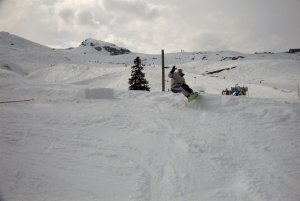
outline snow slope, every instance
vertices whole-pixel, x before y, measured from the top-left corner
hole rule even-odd
[[[112,56],[108,54],[82,53],[82,48],[67,50],[35,50],[26,45],[27,52],[21,48],[13,50],[3,44],[0,39],[0,101],[19,100],[34,98],[34,101],[0,104],[0,201],[58,200],[133,200],[163,201],[167,200],[250,201],[298,201],[300,197],[300,105],[296,86],[300,82],[299,55],[282,53],[249,55],[232,52],[207,52],[166,54],[166,65],[182,67],[186,73],[186,80],[195,90],[206,89],[198,101],[189,104],[182,95],[159,91],[161,76],[160,55],[149,55],[134,53]],[[136,56],[140,56],[145,66],[145,72],[152,92],[128,91],[128,79],[130,75],[130,66]],[[251,94],[247,97],[221,96],[219,91],[236,83],[248,86]],[[235,66],[235,68],[212,74],[207,73]],[[0,33],[0,37],[6,40],[10,37]],[[234,61],[231,57],[245,56]],[[26,61],[19,60],[20,54]]]

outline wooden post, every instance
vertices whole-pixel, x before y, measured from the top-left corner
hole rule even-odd
[[[162,91],[165,91],[165,71],[164,56],[164,50],[162,49],[161,53],[162,51]]]
[[[300,87],[298,83],[298,96],[300,99]]]

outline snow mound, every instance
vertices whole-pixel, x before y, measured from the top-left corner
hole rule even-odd
[[[22,86],[26,86],[27,80],[26,80],[21,76],[19,74],[15,73],[12,71],[7,70],[3,69],[2,70],[0,66],[0,88],[2,88],[2,90],[7,90],[10,91],[10,87],[9,89],[5,89],[5,87],[11,86],[13,87]],[[0,96],[1,97],[5,97],[5,94],[1,94]],[[0,92],[2,93],[4,91]],[[10,95],[12,94],[11,92]]]
[[[200,96],[196,100],[191,102],[187,102],[186,107],[188,108],[197,109],[195,110],[200,110],[204,111],[204,110],[208,112],[210,111],[214,112],[218,111],[221,108],[222,104],[222,98],[224,98],[220,95],[214,95],[204,94],[200,94]]]
[[[89,88],[85,89],[85,98],[90,99],[113,99],[114,97],[114,90],[110,88],[94,88],[90,89]]]
[[[0,60],[0,69],[3,69],[14,72],[14,73],[24,76],[26,75],[26,71],[25,73],[24,70],[18,65],[11,62]]]

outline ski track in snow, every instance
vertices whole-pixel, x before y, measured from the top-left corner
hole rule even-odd
[[[2,167],[9,176],[4,178],[7,185],[0,188],[10,193],[10,197],[4,197],[5,200],[39,200],[50,196],[52,200],[71,199],[96,200],[103,197],[109,200],[197,200],[200,194],[202,199],[209,200],[284,200],[287,196],[297,199],[298,192],[291,190],[297,186],[299,175],[299,126],[298,121],[300,114],[298,103],[283,101],[274,101],[210,95],[203,94],[199,102],[188,103],[180,96],[160,92],[142,93],[130,93],[116,92],[114,99],[92,99],[76,98],[80,93],[68,89],[58,90],[52,88],[40,93],[41,98],[31,103],[10,105],[1,105],[1,134],[0,143]],[[53,94],[57,94],[58,99],[53,101]],[[118,189],[118,194],[114,194],[114,189]],[[276,189],[268,188],[275,185]]]

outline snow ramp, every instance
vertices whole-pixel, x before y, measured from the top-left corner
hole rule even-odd
[[[197,99],[190,102],[186,102],[184,106],[184,107],[198,110],[213,111],[217,111],[221,108],[222,104],[222,96],[220,95],[202,94],[197,98]]]
[[[110,88],[86,88],[84,92],[85,98],[88,99],[113,99],[114,97],[114,90]]]

